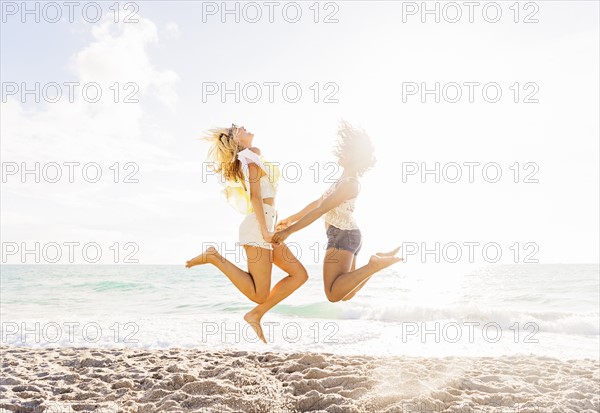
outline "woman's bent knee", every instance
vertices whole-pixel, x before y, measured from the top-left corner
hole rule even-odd
[[[293,277],[295,278],[301,283],[299,284],[304,284],[309,278],[308,273],[304,268],[303,271],[298,273]]]
[[[257,293],[256,293],[254,302],[255,302],[258,304],[262,304],[266,302],[269,296],[270,292],[269,290]]]
[[[338,296],[333,294],[329,292],[326,292],[326,296],[329,301],[333,303],[338,302],[343,298]]]

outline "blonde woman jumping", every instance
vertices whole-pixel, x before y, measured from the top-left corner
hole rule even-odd
[[[225,274],[238,290],[258,305],[244,316],[245,321],[251,325],[260,339],[266,343],[261,324],[262,316],[307,281],[308,275],[305,268],[284,243],[271,244],[277,213],[275,206],[275,198],[280,172],[276,165],[265,161],[259,149],[252,146],[254,135],[242,127],[232,124],[231,128],[218,128],[210,131],[205,139],[212,144],[207,156],[214,166],[214,170],[226,181],[225,194],[229,202],[239,211],[246,215],[239,227],[239,243],[245,247],[249,270],[244,271],[225,258],[211,245],[203,253],[186,262],[188,268],[203,264],[212,264]],[[271,276],[273,263],[288,274],[271,289]]]

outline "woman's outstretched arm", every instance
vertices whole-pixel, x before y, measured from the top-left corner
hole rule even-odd
[[[359,186],[358,182],[349,180],[347,181],[342,181],[330,196],[320,201],[317,206],[306,213],[296,222],[287,228],[276,233],[273,237],[273,242],[278,244],[284,241],[289,235],[302,229],[314,222],[324,214],[347,200],[355,197],[358,193]]]
[[[310,203],[304,208],[299,212],[281,220],[277,224],[277,230],[284,229],[288,227],[302,218],[309,212],[319,206],[321,202],[321,198],[320,198]]]

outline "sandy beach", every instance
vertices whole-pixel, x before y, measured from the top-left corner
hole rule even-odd
[[[493,358],[476,358],[458,357],[434,358],[345,356],[315,353],[283,353],[185,349],[152,350],[129,348],[98,349],[88,348],[51,348],[39,349],[2,346],[2,367],[0,412],[293,412],[313,411],[330,412],[497,412],[500,406],[503,412],[598,412],[600,408],[599,383],[599,361],[590,359],[562,361],[556,359],[530,356],[516,356]]]

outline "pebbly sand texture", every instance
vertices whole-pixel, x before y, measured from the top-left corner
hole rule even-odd
[[[308,411],[331,412],[521,412],[564,412],[591,413],[600,411],[599,361],[586,359],[566,361],[530,356],[491,358],[418,358],[404,357],[382,358],[311,353],[257,353],[241,351],[211,351],[191,349],[150,350],[130,348],[117,349],[59,348],[36,349],[3,346],[0,382],[0,412],[103,412],[301,412]]]

